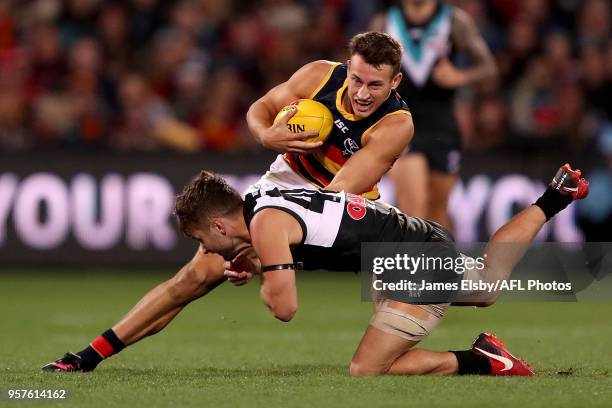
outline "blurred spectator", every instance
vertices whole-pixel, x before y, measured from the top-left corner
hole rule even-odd
[[[579,16],[578,25],[578,40],[581,46],[594,45],[604,46],[610,40],[611,32],[610,20],[612,11],[609,0],[584,0]]]
[[[511,107],[511,122],[513,129],[526,138],[538,137],[543,138],[553,136],[560,122],[560,114],[556,92],[555,84],[551,69],[544,57],[538,57],[531,60],[526,70],[526,76],[520,79],[512,92]]]
[[[108,98],[110,85],[104,75],[100,43],[96,40],[87,38],[76,42],[71,51],[69,62],[69,73],[67,89],[67,95],[74,104],[74,115],[75,125],[71,132],[66,137],[65,144],[97,144],[102,142],[103,132],[103,125],[106,121],[105,114],[105,98]]]
[[[220,151],[229,151],[238,149],[240,146],[241,118],[238,101],[240,93],[235,91],[241,88],[241,84],[234,71],[222,71],[216,72],[211,81],[211,85],[206,99],[203,104],[201,116],[197,124],[200,136],[200,142],[203,147],[211,150]]]
[[[0,149],[13,150],[68,146],[79,149],[164,150],[196,151],[201,149],[228,150],[259,148],[251,139],[243,119],[250,103],[307,61],[318,59],[345,60],[347,40],[357,31],[364,31],[373,13],[386,8],[393,0],[264,0],[259,2],[230,0],[32,0],[28,1],[0,0]],[[608,100],[612,90],[611,6],[609,0],[448,0],[470,13],[497,59],[501,75],[501,94],[494,83],[462,92],[456,106],[458,121],[467,148],[479,149],[502,146],[514,140],[536,146],[543,141],[564,139],[573,147],[587,148],[594,145],[603,124],[610,120],[612,107]]]
[[[149,151],[158,150],[165,146],[180,150],[192,151],[198,148],[195,132],[191,127],[175,119],[169,107],[165,101],[153,92],[147,83],[144,77],[134,74],[130,74],[122,80],[119,91],[122,110],[123,114],[118,127],[114,133],[113,145],[120,150],[138,150]]]
[[[573,57],[573,53],[571,40],[567,34],[560,30],[552,32],[544,38],[544,56],[547,64],[556,83],[565,84],[576,81],[578,73],[577,67]]]
[[[581,56],[582,80],[582,84],[586,94],[586,99],[595,114],[602,118],[612,118],[612,105],[610,102],[610,97],[612,90],[612,51],[608,51],[609,55],[607,58],[610,60],[607,64],[605,51],[601,47],[593,46],[585,46],[582,51]],[[608,50],[612,50],[612,42],[608,48]]]
[[[21,50],[13,49],[11,50],[5,50],[0,52],[0,150],[20,150],[31,146],[31,140],[29,130],[25,126],[27,117],[26,112],[27,95],[26,88],[26,54]]]
[[[114,133],[113,145],[120,150],[156,150],[160,148],[160,143],[154,136],[154,125],[159,117],[168,114],[168,107],[163,101],[154,94],[147,84],[145,79],[140,76],[131,74],[122,79],[120,86],[119,95],[122,112],[122,116],[119,122],[119,126]]]
[[[523,15],[516,18],[510,25],[506,34],[507,44],[507,48],[497,54],[497,58],[502,78],[506,78],[512,82],[520,78],[526,71],[527,64],[531,57],[535,55],[537,48],[537,29],[533,20],[525,15]]]
[[[29,35],[29,48],[31,69],[30,67],[29,90],[31,97],[35,97],[45,91],[57,91],[65,86],[67,71],[67,62],[60,44],[59,32],[57,28],[50,24],[42,24],[33,28]]]
[[[483,150],[492,148],[504,144],[504,139],[507,135],[507,119],[503,101],[497,96],[490,95],[490,96],[479,98],[473,108],[470,106],[458,106],[457,111],[458,121],[464,135],[463,142],[466,148],[473,150]]]
[[[12,49],[15,45],[15,28],[15,22],[11,14],[10,6],[9,1],[5,0],[1,0],[0,3],[0,51],[5,50]]]
[[[101,0],[66,0],[63,14],[59,21],[60,35],[62,43],[65,47],[69,47],[83,37],[92,37],[96,35],[95,24],[96,15],[102,2]]]
[[[107,75],[111,78],[116,81],[123,75],[128,72],[130,67],[133,63],[130,48],[128,26],[128,13],[124,6],[120,4],[111,4],[101,10],[97,23],[98,34],[102,47]]]

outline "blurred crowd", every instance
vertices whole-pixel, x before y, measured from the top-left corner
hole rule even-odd
[[[0,0],[0,150],[7,151],[53,148],[128,150],[229,151],[260,148],[249,134],[244,117],[249,105],[271,87],[286,79],[302,64],[317,59],[346,60],[346,43],[353,34],[366,30],[373,16],[391,4],[383,0],[174,0]],[[521,146],[581,149],[610,145],[612,73],[611,8],[609,0],[458,0],[451,2],[465,9],[474,19],[498,61],[500,80],[460,92],[455,105],[465,145],[467,149],[488,149]]]

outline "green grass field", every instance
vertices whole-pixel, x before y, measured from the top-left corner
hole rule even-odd
[[[58,402],[8,402],[0,400],[0,405],[13,406],[111,407],[116,406],[173,407],[325,407],[330,406],[343,407],[561,407],[612,406],[612,323],[612,303],[502,303],[488,309],[452,308],[442,323],[422,346],[437,350],[467,348],[477,333],[487,330],[497,333],[515,354],[525,357],[542,374],[536,378],[445,377],[400,377],[352,378],[348,376],[348,364],[371,315],[372,305],[360,301],[360,278],[351,274],[302,274],[299,281],[301,309],[289,325],[275,321],[259,301],[256,283],[238,288],[226,285],[188,307],[165,331],[130,348],[100,365],[94,373],[41,373],[39,367],[69,350],[77,351],[117,320],[149,289],[169,276],[158,272],[153,273],[122,271],[5,271],[0,271],[0,388],[60,388],[69,390],[68,400]]]

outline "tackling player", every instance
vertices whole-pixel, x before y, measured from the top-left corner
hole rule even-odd
[[[277,158],[268,171],[249,191],[272,187],[314,189],[325,187],[378,198],[376,184],[412,139],[413,127],[410,111],[395,91],[402,78],[400,71],[401,45],[390,36],[384,33],[371,32],[356,35],[350,42],[350,60],[343,64],[326,61],[317,61],[304,65],[288,81],[277,86],[252,105],[247,114],[247,122],[253,134],[265,147],[285,153]],[[160,331],[190,302],[201,297],[229,278],[237,284],[245,283],[250,275],[234,272],[241,270],[240,264],[258,262],[252,248],[248,246],[229,262],[201,245],[193,258],[173,277],[150,291],[117,323],[76,354],[69,353],[42,369],[52,371],[91,371],[104,359],[117,353],[127,346]],[[286,126],[291,114],[273,125],[274,116],[284,107],[299,98],[312,98],[326,105],[334,115],[335,128],[325,143],[309,143],[304,141],[316,134],[311,132],[291,133]]]
[[[261,298],[275,317],[283,321],[291,320],[299,307],[295,277],[296,261],[302,262],[302,269],[318,269],[355,271],[360,269],[360,242],[429,242],[448,243],[454,241],[447,230],[437,223],[405,215],[383,203],[370,201],[350,194],[325,191],[265,189],[248,194],[244,199],[221,178],[203,170],[177,198],[175,210],[182,232],[229,260],[254,247],[261,266],[247,265],[246,273],[261,271]],[[379,305],[351,362],[350,372],[353,376],[392,374],[464,374],[529,376],[534,374],[528,365],[511,354],[495,336],[485,333],[479,335],[469,350],[438,352],[412,348],[435,328],[445,313],[448,303],[412,304],[385,299]],[[573,171],[567,163],[559,169],[545,193],[531,206],[519,213],[493,235],[486,251],[485,269],[478,272],[481,279],[489,273],[507,279],[522,256],[522,251],[509,251],[494,245],[498,243],[529,244],[546,222],[574,200],[584,198],[588,193],[588,184],[578,170]],[[493,299],[478,306],[489,306]]]

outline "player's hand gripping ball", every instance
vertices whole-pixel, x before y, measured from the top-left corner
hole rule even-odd
[[[275,124],[282,119],[285,115],[294,110],[297,112],[288,120],[287,125],[288,129],[293,133],[297,133],[307,131],[319,131],[318,135],[304,141],[312,143],[326,140],[329,136],[331,132],[333,124],[332,114],[326,106],[319,102],[308,99],[299,99],[284,107],[277,115],[274,121]]]

